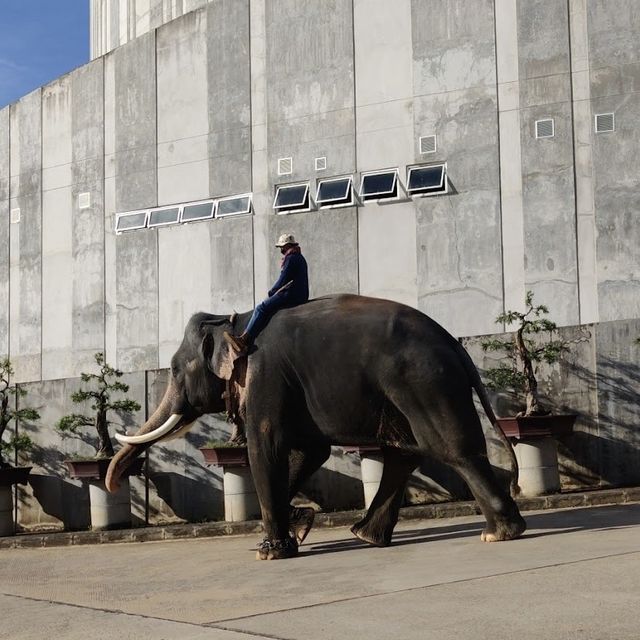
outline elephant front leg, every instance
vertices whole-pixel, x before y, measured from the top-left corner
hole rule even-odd
[[[408,478],[420,462],[420,456],[413,454],[407,454],[398,449],[390,448],[385,448],[383,452],[384,456],[384,465],[380,486],[373,500],[365,517],[351,528],[352,533],[361,540],[375,546],[388,546],[391,542],[392,533],[397,522]]]
[[[262,560],[281,559],[295,556],[298,552],[297,542],[289,533],[289,467],[288,460],[289,452],[279,437],[275,437],[269,420],[262,420],[256,429],[248,429],[248,450],[252,473],[261,509],[265,538],[258,548],[257,559]]]

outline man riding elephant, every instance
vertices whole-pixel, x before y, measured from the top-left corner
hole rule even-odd
[[[247,326],[241,335],[236,336],[224,331],[224,337],[237,354],[245,354],[259,333],[268,323],[270,319],[278,310],[295,306],[308,301],[309,296],[308,273],[307,263],[301,252],[300,247],[292,234],[285,233],[280,236],[275,246],[279,248],[283,257],[281,263],[281,272],[279,278],[269,291],[267,298],[257,305]]]

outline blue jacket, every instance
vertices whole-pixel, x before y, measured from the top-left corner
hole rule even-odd
[[[269,291],[268,294],[270,298],[274,295],[276,291],[290,281],[294,283],[287,289],[277,296],[291,305],[296,305],[306,302],[309,298],[308,273],[307,262],[301,253],[291,253],[285,257],[279,278]]]

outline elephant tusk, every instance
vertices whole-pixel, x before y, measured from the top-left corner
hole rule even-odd
[[[145,434],[128,436],[123,434],[116,434],[116,438],[120,443],[127,444],[143,444],[156,441],[158,440],[167,434],[178,424],[182,417],[182,414],[172,414],[165,423],[153,431]]]
[[[185,425],[184,425],[174,432],[168,435],[167,437],[163,438],[163,441],[167,441],[177,439],[185,434],[195,425],[196,421],[194,421]]]

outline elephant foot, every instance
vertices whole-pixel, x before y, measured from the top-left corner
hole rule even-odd
[[[390,545],[391,539],[391,535],[386,535],[376,531],[365,523],[360,522],[353,525],[350,530],[360,540],[368,544],[379,547],[385,547]]]
[[[493,531],[486,529],[481,533],[481,541],[486,542],[495,542],[511,540],[520,537],[526,529],[526,523],[522,517],[519,516],[515,521],[500,525]]]
[[[315,518],[315,511],[311,508],[300,508],[294,507],[290,509],[289,528],[290,533],[297,543],[299,547],[307,536],[311,529]]]
[[[266,538],[258,545],[258,549],[256,555],[256,560],[265,560],[284,559],[294,557],[298,555],[298,545],[293,537],[281,540],[270,540]]]

